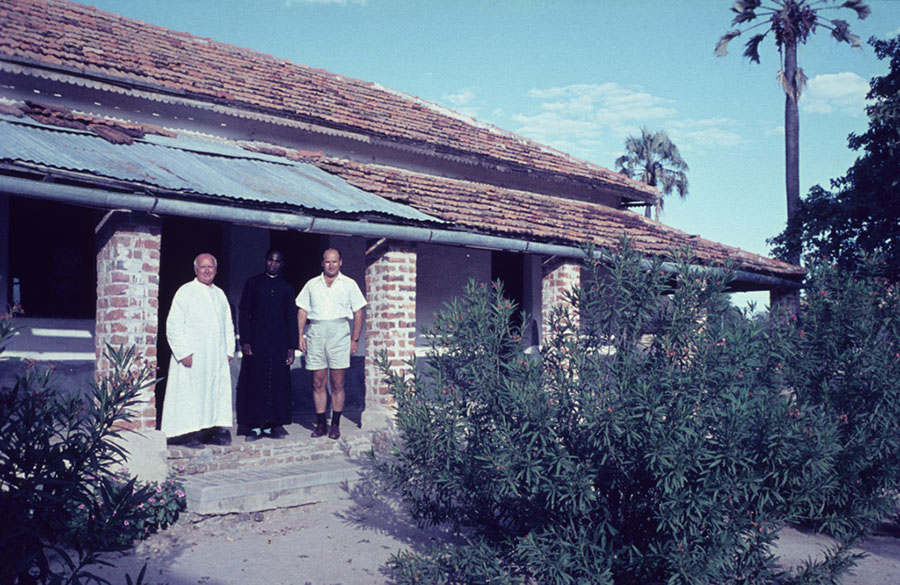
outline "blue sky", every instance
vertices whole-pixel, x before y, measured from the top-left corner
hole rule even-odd
[[[783,121],[784,96],[775,78],[780,62],[771,37],[761,46],[761,64],[752,64],[742,57],[744,36],[731,42],[729,56],[717,57],[712,53],[719,37],[731,28],[730,0],[416,0],[92,0],[94,6],[164,27],[264,52],[305,65],[372,82],[422,98],[610,168],[621,153],[626,135],[639,133],[640,126],[668,131],[690,166],[690,192],[686,200],[668,199],[662,220],[676,228],[760,254],[770,253],[765,240],[781,231],[785,220]],[[886,38],[900,33],[900,0],[867,0],[873,14],[862,22],[848,9],[830,10],[829,17],[846,19],[864,43],[862,51],[834,41],[823,28],[799,52],[800,64],[810,81],[801,99],[801,193],[844,174],[857,156],[847,148],[847,134],[865,130],[864,98],[870,78],[888,72],[888,62],[878,60],[865,41],[871,36]]]

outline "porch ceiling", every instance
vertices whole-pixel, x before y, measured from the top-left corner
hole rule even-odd
[[[0,160],[32,164],[61,170],[85,172],[101,177],[201,196],[211,196],[283,208],[287,206],[326,213],[386,216],[404,221],[444,223],[438,219],[403,204],[389,201],[360,189],[310,164],[248,151],[233,145],[181,136],[175,137],[148,135],[129,144],[114,144],[90,132],[46,126],[26,119],[0,115]]]

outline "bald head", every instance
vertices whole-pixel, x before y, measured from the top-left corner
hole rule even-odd
[[[202,253],[195,258],[194,263],[194,271],[197,278],[201,283],[210,286],[215,278],[217,271],[217,260],[212,254],[206,253]]]

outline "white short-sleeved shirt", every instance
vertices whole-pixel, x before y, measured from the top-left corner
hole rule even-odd
[[[296,298],[297,306],[307,312],[307,318],[311,320],[330,320],[343,318],[351,319],[355,311],[368,304],[355,281],[340,272],[330,286],[326,284],[323,273],[307,282]]]

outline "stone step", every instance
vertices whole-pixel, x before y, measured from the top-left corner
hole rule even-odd
[[[384,431],[373,429],[364,429],[355,424],[342,424],[342,437],[335,441],[326,437],[310,438],[310,432],[315,424],[311,421],[305,424],[292,424],[285,427],[289,434],[284,439],[278,440],[268,438],[249,443],[232,428],[233,443],[228,446],[207,446],[202,449],[194,449],[172,444],[168,448],[168,464],[171,469],[187,476],[212,472],[276,465],[285,465],[326,459],[359,457],[372,449],[379,450],[386,435]]]
[[[288,464],[225,470],[194,474],[184,478],[184,488],[189,512],[203,515],[254,512],[313,503],[326,499],[346,485],[352,484],[362,477],[363,465],[360,460],[341,457],[298,462]]]

